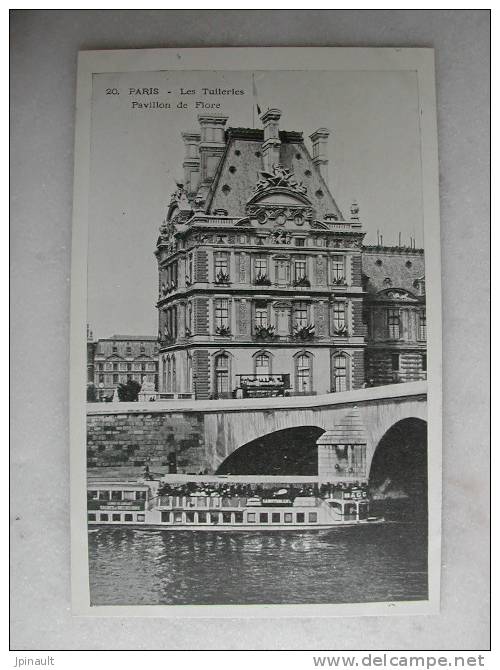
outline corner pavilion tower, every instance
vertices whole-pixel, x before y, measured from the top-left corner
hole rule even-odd
[[[173,195],[157,242],[159,339],[159,391],[163,397],[217,398],[320,394],[358,388],[364,383],[365,328],[363,324],[362,249],[363,235],[356,204],[352,206],[349,220],[345,219],[328,187],[327,130],[322,128],[311,134],[312,157],[300,132],[279,130],[281,112],[273,108],[262,115],[263,129],[226,128],[227,116],[199,115],[199,131],[181,133],[185,144],[184,179]]]

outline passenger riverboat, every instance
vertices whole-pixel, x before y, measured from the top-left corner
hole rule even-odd
[[[341,486],[314,482],[307,486],[303,483],[281,482],[270,486],[268,482],[263,486],[253,481],[229,481],[223,477],[195,481],[189,476],[177,477],[172,481],[166,478],[135,481],[88,481],[88,526],[115,525],[174,530],[225,531],[324,529],[340,526],[377,523],[384,519],[370,516],[367,488],[360,485]]]

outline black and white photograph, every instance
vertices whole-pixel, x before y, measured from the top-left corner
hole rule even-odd
[[[73,265],[72,519],[75,603],[84,613],[174,611],[191,606],[329,606],[329,613],[400,613],[438,612],[441,505],[440,286],[433,53],[428,49],[272,49],[253,50],[220,50],[210,67],[200,50],[81,53],[78,88]]]

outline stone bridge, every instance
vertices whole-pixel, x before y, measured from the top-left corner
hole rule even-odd
[[[174,400],[140,403],[90,403],[87,408],[88,438],[88,465],[95,466],[131,464],[139,466],[148,458],[150,464],[176,468],[178,472],[195,473],[214,473],[218,470],[224,472],[224,462],[238,450],[252,443],[265,442],[267,451],[272,449],[282,435],[291,435],[290,429],[309,427],[322,437],[318,440],[321,470],[321,450],[332,450],[335,445],[363,445],[362,466],[354,452],[349,454],[349,466],[356,458],[359,468],[355,471],[350,467],[351,478],[364,476],[359,467],[363,467],[367,478],[376,448],[389,432],[406,420],[416,421],[424,426],[427,419],[427,383],[420,381],[332,394],[299,397],[196,401],[186,400]],[[330,466],[339,469],[330,456]]]

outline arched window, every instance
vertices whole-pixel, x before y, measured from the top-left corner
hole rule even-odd
[[[306,353],[301,353],[296,356],[295,362],[296,374],[296,391],[300,393],[310,393],[312,390],[312,358],[310,354]]]
[[[340,392],[348,390],[349,382],[348,357],[343,353],[338,353],[333,356],[333,392]]]
[[[218,395],[229,393],[229,358],[227,354],[221,353],[215,358],[215,390]]]
[[[255,357],[255,375],[271,375],[271,362],[270,355],[266,353],[258,353]]]

